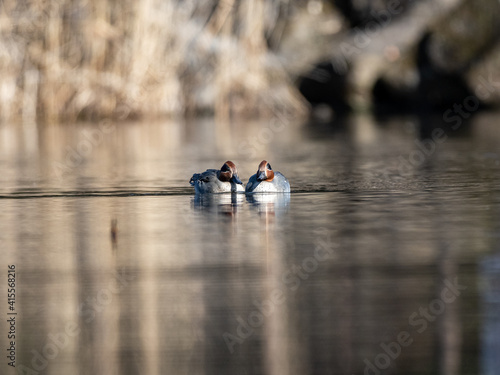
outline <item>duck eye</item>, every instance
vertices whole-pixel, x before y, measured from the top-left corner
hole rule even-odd
[[[230,170],[229,166],[226,164],[224,164],[221,169],[221,171],[225,172],[229,172]]]
[[[272,168],[270,164],[268,162],[267,167],[269,170],[272,170]]]

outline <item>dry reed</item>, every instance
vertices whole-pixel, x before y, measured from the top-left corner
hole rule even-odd
[[[275,6],[273,1],[255,0],[231,0],[208,2],[197,1],[147,0],[136,2],[129,0],[69,0],[47,1],[3,0],[0,10],[0,121],[74,121],[80,119],[117,118],[121,119],[133,116],[154,116],[206,112],[214,113],[221,118],[239,115],[270,115],[278,109],[297,113],[303,110],[303,103],[276,59],[267,46],[265,36],[272,25],[265,25],[266,8]]]

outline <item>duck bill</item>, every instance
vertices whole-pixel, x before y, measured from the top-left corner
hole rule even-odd
[[[234,173],[231,179],[234,183],[238,184],[242,184],[242,181],[238,178],[239,177],[235,174]]]
[[[257,180],[259,181],[263,181],[267,180],[267,176],[266,171],[261,171],[259,172],[258,172],[257,176]]]

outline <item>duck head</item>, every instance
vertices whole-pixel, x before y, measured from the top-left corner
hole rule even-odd
[[[274,173],[272,169],[270,164],[265,160],[264,160],[259,164],[259,168],[257,172],[257,180],[260,181],[265,181],[269,182],[273,180],[274,176]]]
[[[237,172],[237,170],[235,164],[231,161],[226,161],[222,167],[221,168],[218,174],[218,178],[220,181],[227,182],[233,182],[237,184],[242,184],[242,182],[239,178]]]

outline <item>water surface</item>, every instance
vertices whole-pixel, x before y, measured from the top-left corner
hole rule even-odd
[[[500,333],[499,283],[500,149],[499,114],[478,114],[468,126],[456,131],[438,123],[442,137],[422,139],[418,121],[410,117],[378,122],[368,116],[357,116],[336,124],[297,124],[289,120],[221,125],[208,120],[192,122],[108,123],[51,126],[7,125],[0,126],[0,245],[2,252],[1,278],[6,280],[7,265],[16,265],[16,367],[47,374],[494,374],[499,367]],[[291,180],[292,194],[255,196],[233,195],[196,196],[187,182],[193,173],[220,167],[225,160],[233,160],[245,182],[264,158]],[[2,373],[16,373],[3,359]],[[3,333],[0,341],[7,350],[8,339]],[[0,326],[7,328],[6,318]]]

